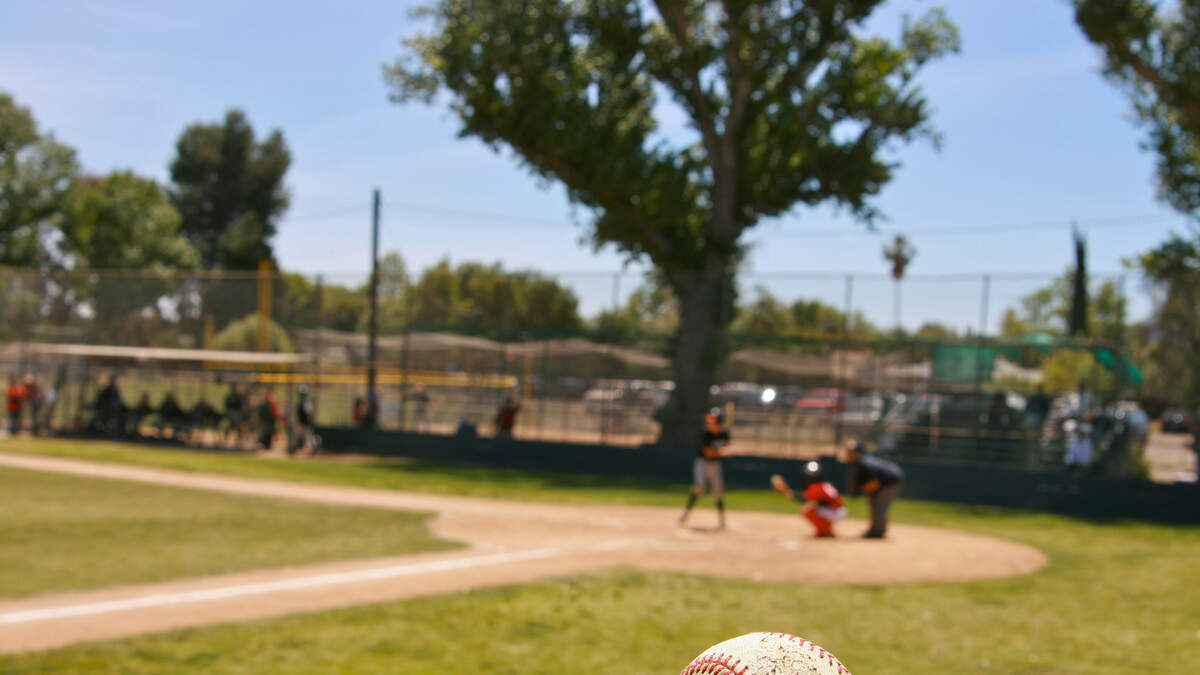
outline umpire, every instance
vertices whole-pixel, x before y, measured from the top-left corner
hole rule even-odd
[[[883,539],[886,533],[888,509],[900,492],[905,478],[903,470],[894,462],[867,453],[862,441],[851,441],[846,447],[846,461],[852,468],[850,480],[852,494],[866,494],[870,511],[870,527],[862,536],[869,539]]]

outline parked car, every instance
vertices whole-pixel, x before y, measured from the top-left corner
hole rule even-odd
[[[815,388],[807,391],[805,396],[796,401],[794,406],[797,411],[804,412],[840,412],[846,410],[850,399],[847,392],[833,388]]]
[[[961,392],[953,393],[911,395],[896,403],[887,413],[879,425],[880,432],[877,441],[880,452],[905,457],[1015,464],[1025,464],[1035,460],[1036,447],[1024,433],[1024,398],[1005,392]]]
[[[739,409],[751,409],[760,410],[772,406],[777,399],[778,393],[775,388],[747,382],[728,382],[721,385],[712,387],[710,391],[710,404],[720,406],[730,402],[734,403]]]
[[[841,422],[848,425],[869,426],[881,420],[885,411],[885,398],[879,394],[869,394],[862,396],[858,396],[851,399],[845,408],[838,416]]]
[[[1162,431],[1165,433],[1192,433],[1195,427],[1195,422],[1191,415],[1185,410],[1176,408],[1165,410],[1161,418]]]

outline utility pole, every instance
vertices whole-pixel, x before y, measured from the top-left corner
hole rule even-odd
[[[367,385],[367,426],[373,429],[376,425],[379,407],[376,388],[377,334],[378,284],[379,279],[378,266],[378,255],[380,208],[380,190],[376,187],[373,192],[372,221],[371,270],[369,284],[369,299]]]
[[[901,288],[900,284],[907,266],[916,255],[916,250],[904,235],[897,234],[890,245],[883,248],[883,258],[892,264],[892,275],[894,282],[894,291],[893,306],[895,331],[898,336],[902,331],[900,316]]]

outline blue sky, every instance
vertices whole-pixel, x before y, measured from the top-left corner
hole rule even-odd
[[[509,158],[455,137],[456,125],[443,108],[390,104],[380,67],[400,54],[399,39],[418,28],[407,16],[412,2],[227,1],[44,0],[7,4],[0,27],[0,87],[31,108],[43,127],[77,149],[85,169],[96,173],[126,168],[164,180],[175,139],[187,123],[219,119],[229,107],[242,107],[260,133],[281,128],[295,159],[287,180],[294,198],[275,245],[283,267],[348,281],[360,279],[368,265],[369,192],[378,185],[384,196],[382,249],[399,249],[414,269],[442,259],[502,261],[508,267],[560,272],[608,272],[622,267],[620,255],[586,247],[561,189],[540,187]],[[871,29],[894,38],[901,14],[944,5],[962,32],[963,51],[928,67],[921,78],[945,141],[940,153],[926,143],[896,148],[892,158],[903,165],[877,202],[887,217],[880,229],[909,233],[918,250],[903,291],[903,323],[939,320],[960,327],[980,324],[980,279],[934,278],[941,275],[993,273],[988,319],[993,329],[1002,309],[1069,264],[1070,238],[1065,223],[1076,218],[1088,233],[1093,271],[1120,272],[1121,260],[1153,246],[1187,222],[1155,200],[1152,156],[1138,148],[1142,133],[1129,121],[1126,99],[1098,75],[1099,55],[1077,32],[1066,0],[896,0],[874,17]],[[846,273],[877,275],[855,281],[852,302],[882,324],[890,324],[892,292],[880,251],[885,239],[831,210],[819,208],[763,225],[749,236],[753,245],[744,288],[763,283],[785,298],[814,297],[840,305]],[[614,281],[600,274],[562,274],[577,290],[588,314],[611,300]],[[1137,315],[1148,307],[1136,277],[1126,282]],[[1063,223],[1060,229],[995,232],[997,226]],[[979,228],[968,235],[921,235],[921,229]],[[617,287],[622,296],[637,283],[632,272]]]

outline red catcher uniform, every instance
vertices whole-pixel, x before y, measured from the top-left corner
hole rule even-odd
[[[825,481],[814,481],[803,491],[803,499],[808,502],[803,511],[804,515],[815,528],[815,536],[822,537],[829,537],[834,536],[833,529],[834,522],[845,517],[847,512],[844,502],[834,485]]]

